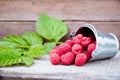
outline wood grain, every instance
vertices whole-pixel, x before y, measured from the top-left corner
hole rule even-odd
[[[0,21],[32,21],[36,21],[38,18],[40,14],[40,13],[44,12],[50,16],[60,19],[65,20],[72,20],[89,21],[120,21],[120,1],[118,0],[101,0],[103,1],[95,0],[62,0],[29,0],[25,0],[27,1],[21,0],[1,0],[0,3]]]
[[[20,35],[24,33],[24,32],[31,31],[35,31],[36,26],[35,28],[35,22],[0,22],[0,36],[5,36],[11,34],[15,34]],[[74,30],[81,25],[87,23],[89,23],[95,26],[96,29],[107,33],[114,33],[119,39],[120,41],[120,22],[65,22],[66,26],[67,25],[69,32]],[[69,38],[69,34],[67,34],[64,38],[63,40],[67,40],[65,39]]]

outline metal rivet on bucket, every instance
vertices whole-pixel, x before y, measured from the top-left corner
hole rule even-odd
[[[90,61],[102,59],[110,58],[114,56],[118,53],[119,47],[119,42],[116,36],[112,33],[106,33],[96,30],[94,26],[90,24],[86,24],[84,25],[83,25],[79,27],[78,26],[78,30],[77,28],[76,30],[71,32],[70,35],[72,37],[80,33],[81,33],[86,36],[88,36],[92,34],[95,36],[96,40],[96,48],[92,53],[92,57]]]

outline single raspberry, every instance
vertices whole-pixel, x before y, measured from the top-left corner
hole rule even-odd
[[[71,46],[69,44],[65,43],[64,43],[62,44],[61,44],[57,47],[55,48],[59,51],[57,52],[60,52],[60,55],[62,55],[66,53],[67,52],[71,51]]]
[[[87,61],[89,61],[91,58],[91,53],[90,53],[87,51],[83,51],[83,55],[84,53],[87,57]]]
[[[93,43],[89,44],[87,49],[89,53],[92,53],[93,51],[96,47],[96,43]]]
[[[55,53],[59,55],[60,55],[60,52],[55,48],[58,46],[55,47],[51,50],[49,54],[51,54]]]
[[[70,44],[68,45],[73,46],[74,44],[75,43],[71,40],[66,40],[65,43]]]
[[[74,37],[73,38],[74,43],[79,44],[81,44],[81,40],[83,37],[83,35],[82,34],[78,34]]]
[[[62,53],[60,47],[59,49],[59,45],[57,46],[55,46],[50,52],[53,50],[54,52],[55,51],[61,56]],[[55,49],[56,50],[54,50],[54,49]]]
[[[74,60],[74,54],[71,52],[67,52],[67,53],[62,55],[61,58],[61,63],[64,65],[68,65],[72,64],[72,63]]]
[[[60,63],[60,55],[57,55],[59,54],[52,52],[54,53],[51,53],[49,54],[51,63],[54,65],[56,65]]]
[[[75,55],[82,52],[82,46],[79,44],[74,44],[72,48],[72,51]]]
[[[88,37],[83,37],[81,41],[82,46],[87,46],[91,43],[91,39]]]
[[[80,66],[84,64],[86,62],[87,58],[88,57],[84,54],[82,53],[78,53],[80,54],[77,54],[75,60],[75,64],[76,66]]]

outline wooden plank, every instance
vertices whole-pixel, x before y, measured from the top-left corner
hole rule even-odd
[[[35,31],[35,22],[0,22],[0,35],[4,36],[2,35],[8,35],[13,34],[20,35],[24,33],[24,32],[31,31]]]
[[[35,22],[0,22],[0,36],[5,36],[11,34],[15,34],[20,35],[27,31],[35,31]],[[120,42],[120,22],[64,22],[67,24],[69,32],[74,30],[78,27],[80,27],[78,26],[86,23],[89,23],[94,25],[96,29],[107,33],[114,33],[119,39]],[[67,40],[65,39],[69,38],[69,34],[67,34],[64,38],[63,40]]]
[[[25,0],[27,1],[21,0],[23,1],[19,0],[1,0],[0,3],[0,21],[6,21],[4,20],[12,21],[10,20],[17,21],[36,21],[38,18],[40,14],[40,13],[44,12],[50,16],[60,19],[65,20],[72,20],[89,21],[120,21],[120,1],[118,0],[109,0],[109,3],[108,0],[101,0],[103,1],[95,0],[77,0],[73,1],[75,0],[52,0],[54,1],[48,0],[47,1],[41,0]]]

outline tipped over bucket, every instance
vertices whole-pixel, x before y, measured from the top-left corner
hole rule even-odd
[[[90,36],[91,34],[95,36],[96,42],[96,47],[94,51],[93,51],[91,56],[93,57],[90,59],[90,61],[102,59],[110,58],[114,56],[118,53],[119,47],[119,42],[116,36],[112,33],[106,33],[96,30],[94,26],[90,24],[84,24],[86,25],[79,26],[76,30],[71,32],[70,35],[72,37],[76,36],[78,34],[82,34],[86,36]]]

